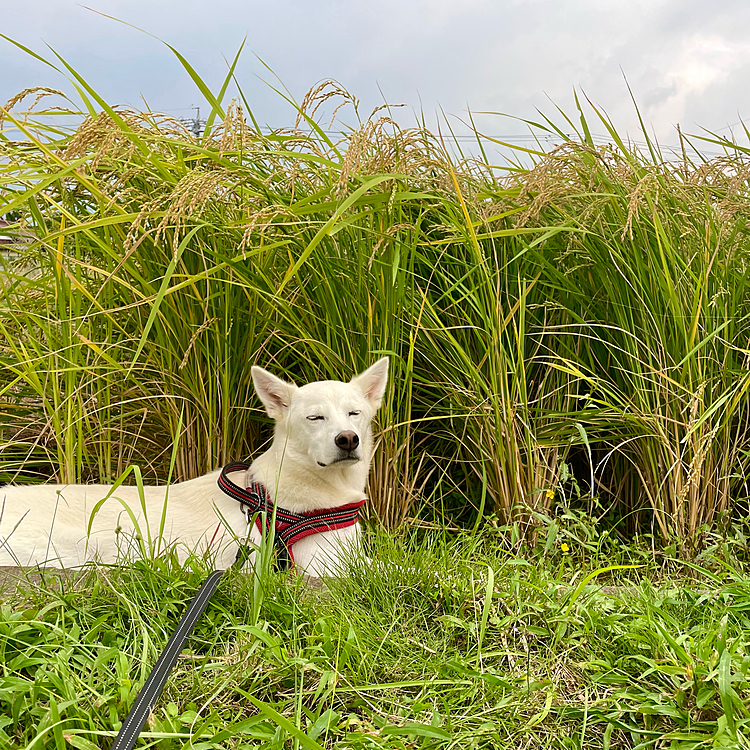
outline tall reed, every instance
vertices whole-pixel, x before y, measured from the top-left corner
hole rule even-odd
[[[6,480],[110,481],[135,461],[150,479],[165,478],[178,424],[175,475],[184,480],[260,450],[270,431],[253,394],[249,367],[258,362],[294,380],[347,379],[385,353],[392,357],[392,383],[378,418],[376,454],[369,484],[372,513],[391,528],[431,503],[443,511],[479,519],[485,512],[525,528],[566,498],[571,446],[588,460],[577,484],[622,515],[638,512],[664,536],[691,539],[747,494],[749,354],[747,263],[748,173],[744,149],[723,141],[726,157],[712,161],[666,160],[653,143],[644,151],[627,145],[595,109],[598,127],[610,128],[611,146],[594,146],[585,117],[579,139],[548,152],[526,150],[512,170],[498,170],[485,159],[457,161],[426,128],[404,129],[381,113],[359,121],[334,142],[318,124],[318,115],[335,97],[352,106],[354,99],[331,83],[314,89],[298,107],[298,124],[286,131],[262,133],[243,99],[224,104],[237,59],[215,95],[183,58],[179,59],[213,107],[204,133],[198,138],[169,117],[111,107],[63,60],[85,111],[70,130],[50,126],[42,113],[18,112],[22,98],[0,110],[0,214],[9,222],[0,293],[0,467]],[[549,121],[539,124],[563,140],[563,131]]]

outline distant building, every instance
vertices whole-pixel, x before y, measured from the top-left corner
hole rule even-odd
[[[7,227],[11,226],[10,222],[0,218],[0,247],[8,247],[14,244],[13,237],[5,231]]]

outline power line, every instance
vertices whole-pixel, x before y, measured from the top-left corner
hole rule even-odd
[[[478,141],[488,143],[516,145],[532,144],[540,142],[547,144],[557,144],[567,141],[581,141],[581,135],[572,132],[554,133],[547,132],[543,133],[525,133],[495,134],[473,133],[452,134],[446,138],[446,142],[474,143]],[[201,136],[207,121],[200,119],[200,107],[194,106],[189,109],[197,110],[197,118],[179,118],[197,136]],[[652,143],[642,140],[625,138],[624,141],[629,145],[647,148],[651,145],[657,145],[661,150],[672,151],[682,150],[681,146],[674,144]],[[318,131],[329,136],[344,136],[353,131],[344,129],[336,130],[326,128],[314,129],[305,128],[296,130],[308,136]],[[591,133],[591,139],[598,145],[607,145],[615,142],[611,135],[599,133]],[[269,134],[287,130],[290,128],[275,128],[267,125],[261,127],[261,131]],[[708,151],[700,153],[719,155],[723,152],[717,151]],[[688,144],[688,150],[695,150]]]

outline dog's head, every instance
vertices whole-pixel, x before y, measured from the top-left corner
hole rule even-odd
[[[282,380],[258,366],[251,368],[254,386],[268,414],[276,422],[276,439],[283,441],[284,456],[319,471],[338,471],[357,465],[368,469],[372,448],[371,421],[381,402],[386,388],[389,360],[385,357],[347,383],[336,381],[319,381],[300,387]]]

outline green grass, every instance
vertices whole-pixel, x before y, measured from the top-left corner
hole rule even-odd
[[[332,582],[328,590],[309,589],[297,576],[273,575],[255,594],[252,577],[233,573],[223,582],[191,638],[143,734],[140,746],[215,748],[459,748],[689,748],[750,746],[750,638],[750,583],[742,534],[712,539],[713,547],[691,568],[643,546],[625,546],[609,535],[593,536],[580,518],[559,518],[537,553],[518,555],[504,548],[496,532],[473,535],[434,531],[391,536],[373,531],[368,541],[377,563],[372,569],[354,563],[348,578]],[[0,740],[4,748],[106,748],[205,572],[199,560],[180,571],[164,560],[124,568],[93,570],[59,588],[27,584],[5,597],[0,609]]]

